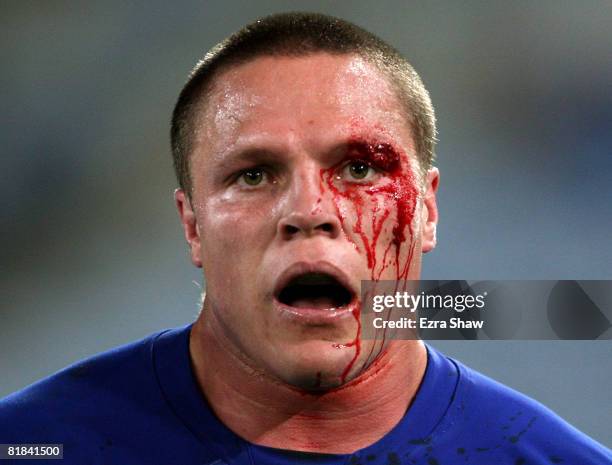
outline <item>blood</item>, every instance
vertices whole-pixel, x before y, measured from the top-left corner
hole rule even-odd
[[[352,359],[347,365],[344,370],[341,377],[343,385],[350,371],[357,359],[361,351],[361,341],[360,339],[361,331],[360,308],[361,307],[357,306],[353,309],[352,313],[357,323],[357,330],[355,339],[349,343],[345,344],[345,347],[350,347],[355,346],[355,353]]]
[[[385,271],[391,264],[395,266],[397,281],[408,278],[415,244],[412,239],[405,263],[400,263],[401,245],[407,240],[406,229],[408,227],[410,239],[415,238],[412,226],[418,193],[414,175],[408,162],[408,157],[397,151],[388,143],[371,143],[361,138],[355,137],[347,145],[345,156],[341,162],[329,168],[321,170],[320,184],[322,189],[327,188],[332,196],[337,215],[345,232],[350,228],[354,234],[360,241],[365,254],[372,281],[379,281]],[[375,184],[343,182],[340,186],[336,183],[338,176],[337,172],[340,166],[351,160],[363,162],[382,173],[382,177]],[[357,324],[357,331],[354,340],[334,347],[355,347],[355,353],[340,377],[343,384],[361,352],[361,335],[360,302],[352,312]],[[395,216],[391,231],[391,239],[384,249],[382,260],[378,262],[377,251],[379,239],[389,219],[393,217],[394,212]],[[346,203],[357,211],[354,224],[347,224]],[[364,228],[364,213],[369,213],[371,237]],[[395,261],[387,262],[388,253],[395,247]],[[347,234],[350,241],[359,249],[359,245]]]

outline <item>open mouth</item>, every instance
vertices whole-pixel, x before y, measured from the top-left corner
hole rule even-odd
[[[285,305],[297,308],[305,308],[328,309],[343,307],[347,305],[353,300],[353,293],[333,276],[329,274],[318,272],[308,272],[295,277],[288,282],[280,291],[277,296],[278,301]]]

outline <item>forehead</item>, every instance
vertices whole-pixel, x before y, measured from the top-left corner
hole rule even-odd
[[[373,65],[359,56],[318,53],[299,57],[273,56],[259,57],[221,72],[215,79],[196,124],[195,152],[204,151],[213,154],[245,141],[262,139],[279,144],[298,141],[317,150],[341,137],[355,136],[364,137],[391,136],[406,149],[412,148],[410,128],[396,93],[386,77]]]

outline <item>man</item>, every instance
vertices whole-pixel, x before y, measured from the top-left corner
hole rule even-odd
[[[201,314],[193,325],[153,335],[146,339],[81,362],[0,402],[0,443],[63,444],[67,463],[282,464],[286,463],[363,464],[550,464],[611,464],[611,452],[580,433],[539,404],[447,358],[416,340],[364,339],[360,328],[360,281],[419,279],[422,255],[436,247],[438,170],[432,166],[436,124],[430,98],[416,73],[398,53],[371,34],[343,21],[315,14],[287,14],[265,18],[244,28],[209,52],[193,72],[176,105],[172,122],[173,156],[180,186],[174,195],[193,263],[206,271],[206,293]]]

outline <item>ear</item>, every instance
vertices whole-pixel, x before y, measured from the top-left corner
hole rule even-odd
[[[436,194],[438,187],[440,177],[438,169],[434,167],[429,169],[426,175],[426,190],[423,201],[422,216],[422,252],[426,253],[434,249],[436,245],[436,229],[438,221],[438,212],[436,200]]]
[[[180,219],[184,232],[185,238],[190,248],[190,254],[192,263],[199,268],[203,267],[200,254],[201,248],[200,232],[196,217],[189,198],[182,189],[175,189],[174,196]]]

